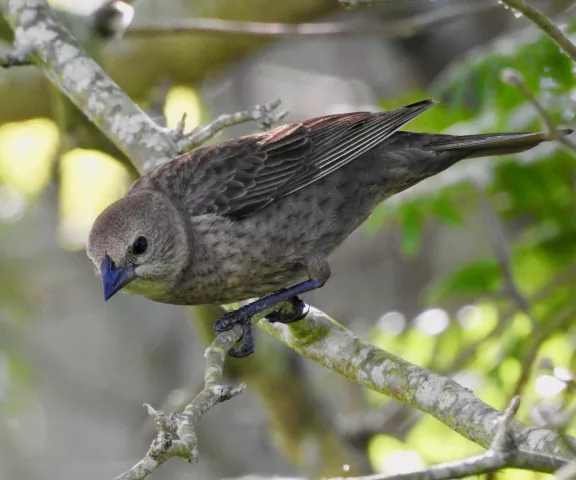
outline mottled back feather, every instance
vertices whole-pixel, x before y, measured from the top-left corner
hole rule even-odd
[[[165,193],[192,216],[215,214],[232,218],[238,218],[252,213],[277,199],[295,192],[337,170],[383,142],[401,127],[435,104],[432,100],[426,100],[399,109],[380,113],[363,112],[325,116],[306,121],[279,127],[264,133],[242,137],[216,145],[205,147],[183,155],[159,167],[139,180],[132,186],[131,191],[152,188]]]

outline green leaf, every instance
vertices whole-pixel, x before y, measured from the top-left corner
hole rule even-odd
[[[415,203],[410,203],[402,206],[399,210],[399,222],[402,234],[402,240],[401,249],[402,253],[408,256],[415,256],[419,251],[421,244],[421,240],[422,226],[424,221],[423,212],[419,209]]]
[[[502,84],[500,78],[503,68],[513,68],[519,71],[525,79],[526,85],[534,94],[550,94],[554,95],[567,94],[576,86],[576,80],[573,74],[571,61],[548,36],[533,28],[529,28],[511,35],[506,35],[483,49],[474,51],[463,60],[456,62],[437,78],[432,88],[433,95],[447,101],[464,116],[469,115],[474,110],[490,108],[506,118],[513,107],[526,102],[525,97],[512,86]],[[575,25],[576,19],[572,19],[571,26]]]
[[[462,226],[463,222],[462,216],[456,207],[454,201],[446,195],[440,195],[432,200],[429,205],[433,213],[443,222],[451,226],[458,227]]]
[[[429,304],[436,304],[452,296],[475,297],[490,294],[500,290],[502,283],[502,275],[500,266],[495,259],[484,259],[470,262],[458,270],[448,275],[434,284],[429,290],[425,298]]]

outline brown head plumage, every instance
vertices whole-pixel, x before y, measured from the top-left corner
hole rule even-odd
[[[87,246],[87,253],[99,276],[109,280],[107,289],[105,281],[105,294],[106,300],[124,286],[131,293],[145,294],[161,285],[165,287],[175,282],[181,270],[185,267],[189,257],[186,229],[177,211],[160,193],[145,190],[126,197],[112,204],[98,217],[91,230]]]

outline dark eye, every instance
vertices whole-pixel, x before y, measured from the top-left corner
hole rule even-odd
[[[135,255],[141,255],[145,253],[148,247],[148,242],[146,238],[142,236],[139,236],[134,242],[131,247],[131,252]]]

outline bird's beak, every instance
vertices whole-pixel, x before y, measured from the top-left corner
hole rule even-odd
[[[133,267],[121,268],[116,268],[113,262],[107,254],[106,254],[101,265],[101,273],[103,284],[105,302],[116,293],[136,278],[135,270]]]

